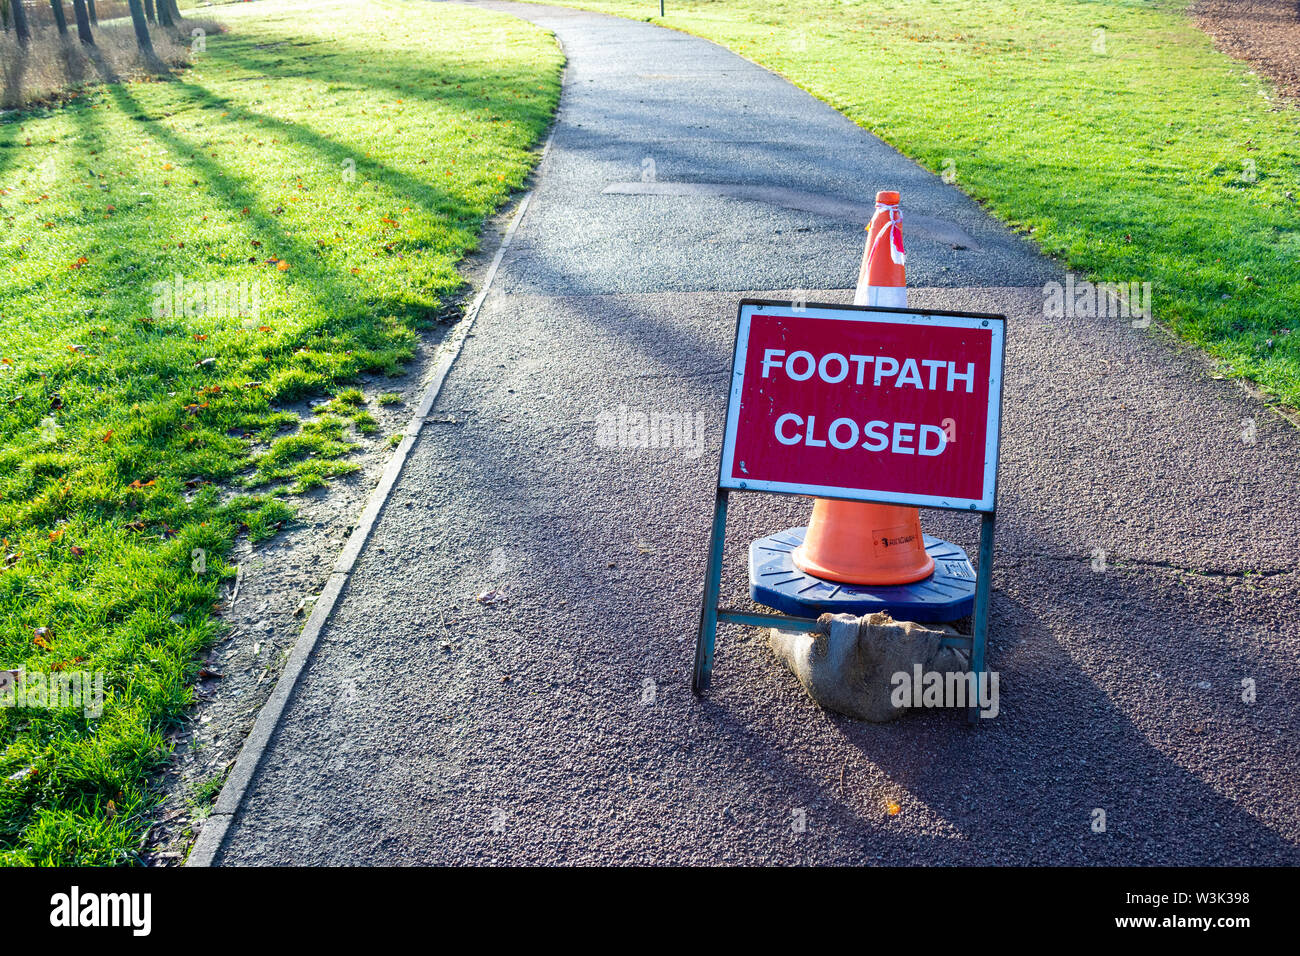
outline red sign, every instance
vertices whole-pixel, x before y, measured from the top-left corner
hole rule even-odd
[[[811,305],[746,300],[741,304],[720,480],[720,487],[991,512],[994,507],[1000,416],[1004,320],[999,316]]]

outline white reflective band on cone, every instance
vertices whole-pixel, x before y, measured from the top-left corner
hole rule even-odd
[[[907,308],[907,287],[868,287],[864,285],[858,287],[855,293],[853,305],[865,305],[892,308]]]

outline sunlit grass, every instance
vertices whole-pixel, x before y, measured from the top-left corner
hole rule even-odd
[[[191,701],[196,655],[221,629],[213,610],[235,536],[269,537],[291,516],[288,496],[357,468],[347,457],[359,436],[377,429],[357,376],[399,371],[463,285],[456,263],[476,244],[481,222],[523,183],[557,99],[561,58],[552,37],[513,18],[452,5],[336,0],[311,4],[263,2],[218,8],[231,32],[208,38],[194,68],[173,80],[96,88],[63,108],[9,117],[0,129],[0,669],[104,672],[105,711],[97,720],[76,709],[0,708],[0,863],[106,863],[132,861],[151,807],[147,776],[167,751],[165,731]],[[193,307],[187,291],[222,282],[223,308]],[[304,399],[329,399],[313,411]]]

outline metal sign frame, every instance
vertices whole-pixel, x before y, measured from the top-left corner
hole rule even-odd
[[[734,426],[738,418],[740,394],[737,369],[738,349],[746,307],[782,307],[800,312],[812,310],[856,311],[914,317],[962,318],[997,324],[998,332],[994,337],[997,371],[997,391],[990,390],[990,433],[985,438],[991,442],[992,500],[981,504],[966,502],[960,504],[916,503],[917,507],[980,513],[981,519],[972,635],[944,637],[940,645],[965,649],[971,653],[971,668],[979,687],[986,669],[987,637],[996,516],[996,482],[999,450],[1005,349],[1005,316],[979,313],[827,304],[799,303],[762,299],[744,299],[739,305],[731,371],[727,416],[727,432],[719,466],[701,612],[695,652],[692,689],[697,696],[703,695],[711,683],[718,623],[726,623],[811,632],[816,626],[815,619],[718,607],[729,495],[733,490],[753,493],[804,494],[808,492],[775,487],[751,487],[738,482],[731,485],[724,482],[728,448],[734,444]],[[854,497],[845,499],[900,505],[898,497]],[[979,704],[968,706],[968,721],[978,720]],[[821,497],[846,498],[844,494],[825,494]]]
[[[859,306],[829,306],[809,304],[794,308],[791,303],[746,299],[740,304],[733,356],[732,373],[721,462],[719,485],[734,490],[766,491],[908,506],[981,511],[992,510],[995,499],[1000,427],[1005,325],[1004,317],[996,315]],[[748,479],[735,474],[734,455],[749,346],[749,331],[752,319],[776,310],[793,311],[800,318],[925,327],[987,329],[991,337],[990,399],[985,414],[984,430],[985,444],[980,498],[975,498],[881,491],[870,492],[853,488],[801,483]]]

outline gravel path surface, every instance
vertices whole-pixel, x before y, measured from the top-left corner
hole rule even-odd
[[[1300,434],[1162,335],[1112,319],[1044,320],[1042,283],[1057,271],[963,197],[804,93],[715,45],[648,25],[562,9],[489,2],[556,31],[570,59],[558,126],[516,241],[233,822],[219,862],[228,864],[499,863],[1300,863],[1300,494]],[[722,627],[712,692],[701,702],[688,689],[736,305],[744,290],[812,290],[810,300],[851,301],[864,223],[707,189],[607,194],[612,183],[640,183],[649,156],[657,182],[745,184],[863,204],[880,188],[901,188],[905,215],[928,216],[930,238],[908,236],[914,305],[1006,312],[1009,341],[998,547],[989,664],[1001,674],[1001,715],[970,730],[959,712],[925,712],[879,727],[821,713],[772,659],[758,630]],[[632,449],[597,445],[597,417],[620,407],[704,416],[702,448]],[[771,496],[734,496],[723,596],[744,601],[747,541],[807,518],[808,502]],[[974,549],[978,523],[968,516],[925,512],[925,528]],[[949,229],[962,229],[979,248],[954,249]],[[1255,680],[1257,702],[1242,702],[1242,679]],[[487,588],[505,592],[502,603],[475,602]],[[1091,831],[1094,809],[1106,811],[1106,832]]]
[[[1300,98],[1300,0],[1197,0],[1192,7],[1198,26],[1213,38],[1220,49],[1232,56],[1249,61],[1261,73],[1274,81],[1280,93],[1294,100]]]

